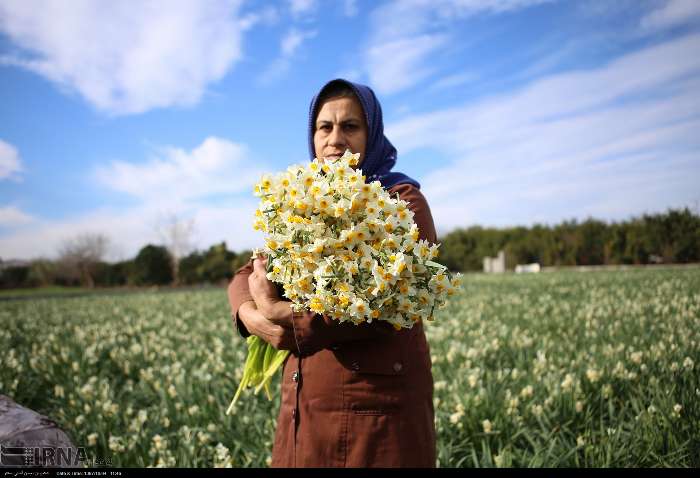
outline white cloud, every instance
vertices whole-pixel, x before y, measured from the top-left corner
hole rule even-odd
[[[289,5],[291,12],[294,17],[299,17],[306,14],[310,14],[314,13],[317,7],[317,0],[289,0]]]
[[[689,23],[700,18],[700,1],[696,0],[668,0],[664,5],[650,12],[642,18],[640,24],[645,29],[655,30],[668,28]]]
[[[111,189],[151,202],[161,202],[178,203],[219,194],[235,194],[249,189],[262,173],[246,146],[215,137],[208,137],[198,146],[190,151],[172,147],[161,148],[151,159],[144,163],[138,164],[116,161],[95,171],[98,181]]]
[[[391,94],[406,89],[432,74],[435,70],[423,62],[429,54],[447,43],[448,39],[446,35],[436,34],[434,35],[424,35],[408,38],[404,38],[370,47],[367,52],[367,70],[372,83],[380,93]]]
[[[408,117],[387,126],[387,134],[403,156],[425,148],[440,152],[450,160],[448,165],[440,167],[421,179],[441,232],[472,223],[503,225],[541,221],[554,222],[571,217],[583,218],[589,215],[610,219],[621,219],[633,214],[690,204],[700,198],[697,187],[700,182],[700,97],[700,57],[692,53],[700,50],[700,35],[693,35],[626,55],[609,64],[594,70],[561,74],[543,78],[517,91],[463,106]]]
[[[372,28],[364,54],[365,69],[372,85],[376,88],[379,93],[390,94],[404,90],[424,80],[437,70],[427,60],[434,54],[447,45],[453,37],[450,30],[456,20],[463,20],[478,14],[498,14],[509,12],[552,1],[553,0],[396,0],[387,3],[374,10],[371,15]]]
[[[185,1],[109,2],[47,0],[39,8],[35,2],[0,2],[0,30],[22,49],[23,53],[2,58],[3,63],[17,65],[35,72],[71,91],[77,92],[97,109],[112,114],[140,113],[154,108],[196,104],[209,84],[222,78],[241,57],[241,35],[252,19],[241,21],[236,17],[240,0]]]
[[[259,79],[260,83],[265,84],[270,84],[278,80],[288,72],[292,64],[292,60],[299,49],[305,41],[314,38],[317,34],[315,30],[301,31],[295,28],[291,28],[280,41],[280,54],[268,67],[262,74]]]
[[[7,179],[12,179],[19,180],[19,174],[23,170],[22,165],[18,151],[14,146],[0,139],[0,180]]]
[[[7,206],[3,207],[0,207],[0,227],[14,227],[30,223],[35,219],[33,217],[23,212],[14,206]]]
[[[298,49],[306,39],[314,38],[316,32],[302,32],[293,28],[281,39],[281,54],[285,57],[291,57]]]

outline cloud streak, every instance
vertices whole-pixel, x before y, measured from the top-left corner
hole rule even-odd
[[[13,145],[2,140],[0,140],[0,180],[9,179],[20,180],[20,174],[23,170],[22,162],[21,161],[18,150]]]
[[[209,84],[222,78],[241,57],[241,35],[250,19],[238,20],[237,15],[240,1],[235,0],[217,0],[198,2],[176,1],[155,1],[139,3],[138,8],[128,2],[105,2],[48,0],[39,7],[31,2],[0,2],[0,28],[23,52],[19,54],[7,55],[0,59],[2,63],[21,67],[41,75],[63,88],[77,93],[98,110],[115,115],[140,113],[155,108],[192,105],[198,102]]]
[[[261,75],[259,80],[261,84],[268,85],[273,83],[283,77],[291,68],[292,60],[305,41],[312,39],[317,35],[317,31],[301,31],[295,28],[290,28],[280,42],[280,54]]]
[[[380,94],[393,94],[407,89],[428,78],[437,71],[427,60],[437,53],[454,39],[453,31],[455,22],[467,19],[477,14],[502,14],[553,1],[554,0],[474,0],[399,0],[388,2],[375,9],[371,15],[371,29],[370,38],[364,50],[365,70],[372,84]]]

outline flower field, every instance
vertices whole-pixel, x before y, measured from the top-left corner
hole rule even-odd
[[[439,467],[504,466],[700,466],[700,269],[580,273],[561,272],[536,275],[464,276],[462,289],[427,327],[433,362]],[[114,466],[265,466],[269,461],[278,402],[250,394],[239,401],[235,415],[224,415],[232,394],[240,380],[246,354],[245,341],[234,334],[224,290],[94,295],[89,297],[0,301],[0,392],[56,420],[78,446],[86,446],[89,456],[110,457]]]

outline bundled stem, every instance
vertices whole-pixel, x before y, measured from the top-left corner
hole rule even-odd
[[[282,365],[289,354],[288,350],[278,350],[258,337],[252,335],[247,338],[248,353],[241,381],[232,401],[226,412],[227,415],[231,414],[240,395],[243,390],[248,387],[255,387],[254,391],[256,394],[264,387],[268,399],[271,401],[272,397],[269,386],[272,378],[276,372]]]

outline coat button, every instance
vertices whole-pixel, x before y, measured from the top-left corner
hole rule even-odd
[[[352,370],[355,371],[359,371],[360,367],[358,362],[353,362],[351,365]]]
[[[292,379],[294,382],[298,382],[299,378],[299,373],[298,371],[294,371],[292,375]]]
[[[394,362],[393,368],[396,373],[400,372],[402,369],[402,363],[398,362],[396,362],[395,364]]]

